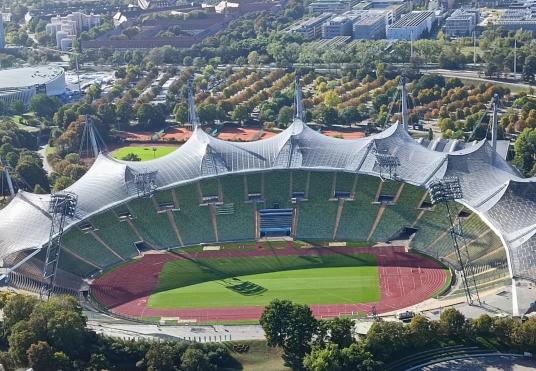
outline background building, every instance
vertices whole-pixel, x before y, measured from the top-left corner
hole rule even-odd
[[[479,11],[476,9],[457,9],[446,19],[445,24],[445,31],[446,35],[450,37],[457,36],[464,36],[471,35],[479,21]]]
[[[431,32],[435,18],[434,12],[426,11],[422,11],[420,12],[412,12],[405,15],[399,20],[386,28],[386,38],[393,40],[417,40],[426,32]]]
[[[341,15],[333,18],[329,20],[322,25],[322,38],[326,39],[330,39],[339,36],[352,36],[352,20],[349,16],[345,15]]]
[[[384,38],[387,21],[386,12],[378,11],[364,11],[363,15],[354,21],[353,26],[353,39],[363,39],[367,40]]]
[[[332,14],[330,13],[324,13],[324,14],[303,20],[299,21],[292,25],[288,30],[288,32],[298,33],[302,35],[306,40],[312,40],[317,38],[321,36],[322,32],[322,26],[325,22],[331,18]]]
[[[92,14],[88,15],[78,12],[74,12],[63,17],[61,16],[52,17],[50,23],[46,25],[46,33],[56,39],[56,46],[62,50],[66,50],[70,48],[74,39],[83,31],[85,31],[100,25],[101,20],[101,16]]]
[[[335,14],[344,12],[352,9],[358,2],[358,0],[317,0],[309,5],[309,9],[313,12],[317,13],[321,13],[330,12]]]
[[[0,49],[4,49],[5,47],[5,38],[4,29],[3,20],[0,16]]]
[[[509,31],[516,31],[523,28],[523,31],[529,31],[535,34],[536,32],[536,17],[532,12],[531,8],[523,8],[521,9],[507,9],[501,17],[496,23],[496,26],[503,28]]]
[[[50,96],[57,96],[65,93],[65,74],[63,69],[59,67],[42,66],[30,67],[0,70],[0,101],[9,104],[15,101],[21,101],[27,106],[35,93],[44,93]]]

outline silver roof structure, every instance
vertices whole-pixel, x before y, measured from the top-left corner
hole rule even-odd
[[[48,84],[64,73],[63,68],[54,66],[39,66],[35,67],[30,67],[16,68],[0,70],[0,90],[7,90],[27,88],[32,86]]]
[[[379,152],[397,156],[401,163],[396,172],[399,181],[424,187],[433,180],[455,176],[459,177],[465,195],[459,202],[474,212],[500,237],[506,250],[511,277],[536,281],[536,178],[524,179],[484,139],[452,153],[432,150],[415,141],[398,123],[378,134],[355,140],[347,140],[327,137],[311,129],[298,118],[287,129],[274,137],[254,142],[228,142],[210,136],[198,127],[188,141],[181,147],[165,157],[144,162],[125,162],[101,154],[86,174],[66,190],[78,194],[77,215],[67,221],[67,229],[96,214],[137,197],[134,179],[137,173],[156,171],[156,186],[161,190],[202,179],[228,174],[268,171],[275,169],[293,169],[345,172],[381,176],[374,153]],[[0,211],[0,259],[18,252],[39,249],[47,242],[51,220],[46,210],[50,196],[19,192],[9,204]]]

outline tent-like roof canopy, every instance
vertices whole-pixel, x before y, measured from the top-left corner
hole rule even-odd
[[[505,246],[512,276],[536,280],[536,178],[524,179],[484,140],[455,152],[440,152],[429,149],[415,141],[398,123],[378,134],[354,140],[337,139],[325,136],[311,129],[297,118],[285,131],[273,137],[253,142],[227,142],[208,135],[200,128],[196,128],[191,138],[181,147],[165,157],[145,162],[124,162],[101,154],[87,173],[66,190],[78,195],[78,207],[76,216],[67,220],[67,229],[87,218],[138,196],[134,182],[135,174],[156,170],[156,187],[161,190],[202,179],[227,174],[267,171],[274,169],[289,169],[338,171],[381,176],[376,158],[378,152],[397,156],[400,161],[396,176],[400,181],[424,187],[433,180],[453,176],[459,177],[465,196],[460,202],[478,214],[499,236]],[[21,192],[0,212],[0,258],[17,252],[41,248],[47,242],[51,220],[47,212],[50,195],[40,195]]]

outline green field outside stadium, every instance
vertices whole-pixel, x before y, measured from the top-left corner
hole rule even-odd
[[[149,307],[158,309],[179,308],[234,307],[265,305],[275,298],[290,299],[296,303],[309,304],[342,304],[374,302],[380,300],[380,288],[379,275],[375,256],[370,254],[335,254],[320,256],[281,256],[259,257],[240,257],[196,260],[179,260],[166,263],[161,273],[158,289],[150,296]]]
[[[142,161],[152,160],[167,155],[176,150],[179,146],[149,146],[145,147],[131,146],[120,148],[112,152],[112,156],[117,159],[122,159],[130,153],[137,155]]]

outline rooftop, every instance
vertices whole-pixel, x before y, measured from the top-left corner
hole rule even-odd
[[[0,70],[0,89],[13,88],[23,88],[31,86],[39,85],[48,83],[57,77],[64,73],[64,71],[61,67],[43,66],[38,66],[36,67],[29,67],[9,69]]]
[[[422,23],[427,19],[434,16],[434,12],[428,11],[424,11],[420,12],[412,12],[405,15],[400,19],[388,28],[396,28],[411,27],[416,26]]]

